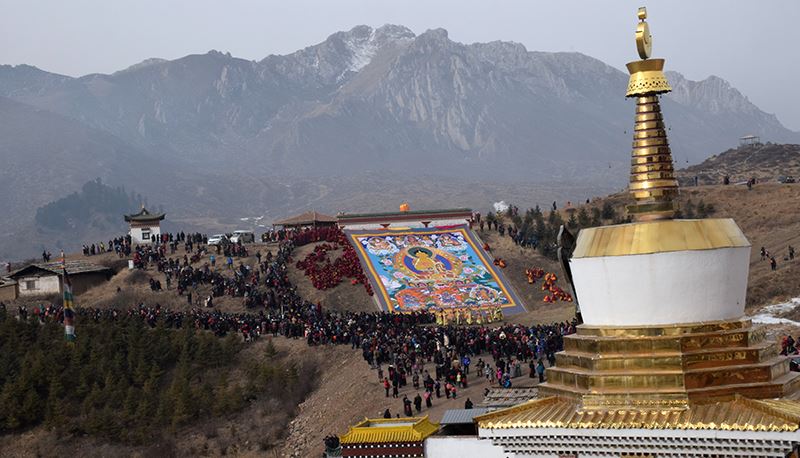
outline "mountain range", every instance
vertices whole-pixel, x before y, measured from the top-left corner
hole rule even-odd
[[[28,253],[33,247],[18,248],[19,234],[30,236],[36,209],[96,178],[135,191],[162,205],[180,226],[214,229],[236,226],[239,217],[264,215],[263,222],[309,207],[328,212],[393,209],[403,199],[421,208],[437,202],[489,207],[492,198],[513,198],[522,205],[594,196],[626,185],[634,104],[624,98],[627,74],[585,54],[528,51],[522,44],[506,42],[463,44],[449,40],[446,30],[434,29],[418,35],[399,25],[361,26],[331,35],[323,42],[287,55],[270,55],[257,62],[214,51],[173,60],[150,59],[115,73],[67,77],[24,65],[0,67],[0,193],[5,218],[0,221],[0,258]],[[693,82],[674,72],[667,73],[674,90],[662,99],[676,161],[692,164],[735,144],[739,136],[750,133],[775,142],[800,142],[800,133],[788,130],[720,77]]]

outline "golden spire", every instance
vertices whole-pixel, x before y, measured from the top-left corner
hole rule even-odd
[[[674,174],[673,163],[661,112],[658,95],[672,91],[663,73],[664,59],[650,59],[652,43],[647,17],[646,8],[642,7],[638,11],[639,22],[635,33],[637,50],[641,59],[627,64],[630,76],[626,97],[636,97],[637,103],[633,139],[630,185],[630,191],[637,203],[628,207],[628,211],[637,221],[643,221],[673,218],[676,208],[673,198],[678,195],[678,186]]]

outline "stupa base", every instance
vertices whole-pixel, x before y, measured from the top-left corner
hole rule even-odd
[[[740,395],[755,399],[790,397],[800,391],[800,373],[789,372],[789,358],[780,355],[776,344],[766,341],[763,329],[754,326],[748,318],[722,321],[663,326],[615,327],[580,325],[576,334],[564,337],[564,350],[556,355],[556,366],[547,369],[547,382],[539,386],[540,396],[554,395],[574,399],[584,408],[634,407],[639,408],[685,408],[690,401],[711,399],[724,400]]]

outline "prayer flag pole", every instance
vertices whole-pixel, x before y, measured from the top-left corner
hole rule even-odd
[[[74,323],[74,298],[71,285],[66,267],[66,261],[63,249],[61,252],[62,273],[63,279],[63,299],[64,319],[65,337],[68,342],[74,342],[76,339]]]

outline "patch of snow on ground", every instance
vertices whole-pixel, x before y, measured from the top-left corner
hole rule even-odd
[[[754,323],[767,324],[789,324],[797,326],[800,326],[800,322],[779,317],[775,315],[781,315],[794,309],[800,305],[800,298],[793,298],[788,302],[775,304],[767,306],[761,309],[758,314],[752,316],[752,320]]]
[[[492,205],[496,213],[502,213],[507,211],[509,207],[509,206],[506,202],[501,200],[500,202],[496,202]]]

